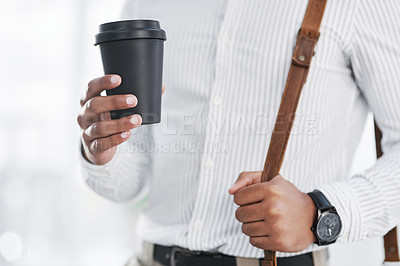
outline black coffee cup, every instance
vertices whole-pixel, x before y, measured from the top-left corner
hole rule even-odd
[[[143,124],[160,123],[161,111],[162,79],[163,65],[163,52],[166,35],[165,31],[161,29],[159,21],[149,20],[124,20],[100,25],[100,30],[96,37],[96,41],[95,45],[99,45],[105,74],[117,74],[121,76],[122,80],[121,85],[116,88],[106,91],[108,95],[134,94],[138,100],[138,104],[136,107],[122,110],[115,110],[111,111],[111,118],[116,119],[134,114],[138,114],[142,116]]]

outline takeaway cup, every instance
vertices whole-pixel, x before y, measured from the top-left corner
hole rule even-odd
[[[163,60],[164,41],[166,41],[166,32],[160,28],[160,22],[153,20],[126,20],[102,24],[99,28],[99,32],[95,38],[96,40],[95,45],[99,45],[105,74],[117,74],[121,76],[122,80],[121,85],[116,88],[106,91],[107,95],[133,94],[138,98],[138,104],[136,107],[122,110],[115,110],[111,111],[111,118],[116,119],[134,114],[138,114],[142,116],[143,124],[160,123],[161,109]]]

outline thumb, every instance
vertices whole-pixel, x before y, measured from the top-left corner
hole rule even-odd
[[[232,194],[232,195],[242,188],[253,184],[261,182],[261,176],[262,172],[260,171],[255,171],[253,172],[242,172],[234,184],[228,191],[228,193]]]

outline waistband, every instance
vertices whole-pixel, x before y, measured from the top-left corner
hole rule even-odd
[[[164,246],[155,244],[153,248],[153,259],[158,263],[165,266],[201,266],[206,265],[215,266],[219,265],[228,266],[257,266],[261,265],[262,258],[243,258],[226,255],[221,253],[217,253],[200,251],[192,251],[181,247],[173,246]],[[291,257],[279,258],[277,260],[278,266],[315,266],[313,255],[311,252]]]

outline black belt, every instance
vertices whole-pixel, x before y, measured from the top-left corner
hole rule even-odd
[[[155,244],[154,247],[154,260],[161,264],[165,266],[236,266],[236,257],[222,254],[223,253],[214,253],[199,251],[191,251],[187,249],[178,247],[173,247],[163,246]],[[301,255],[290,257],[277,259],[278,266],[314,266],[312,255],[312,253],[307,253]],[[261,264],[262,258],[259,258],[260,266]]]

